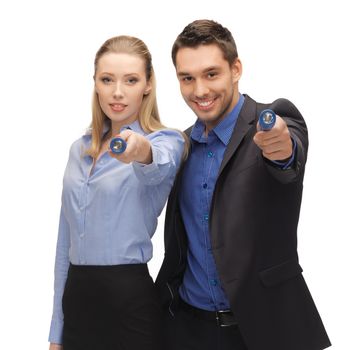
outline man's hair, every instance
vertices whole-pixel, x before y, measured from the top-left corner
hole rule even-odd
[[[205,45],[216,44],[222,51],[225,59],[232,65],[238,56],[237,49],[235,42],[230,31],[218,23],[212,20],[205,20],[196,20],[186,26],[183,31],[179,34],[174,43],[172,49],[172,59],[175,66],[176,66],[176,59],[178,50],[186,47],[195,48],[201,45]]]

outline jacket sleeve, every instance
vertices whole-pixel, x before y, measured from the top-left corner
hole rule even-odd
[[[272,109],[275,113],[284,119],[287,124],[291,136],[296,145],[294,159],[292,165],[286,169],[279,167],[272,162],[264,158],[267,169],[277,180],[283,183],[288,183],[296,181],[303,178],[307,158],[308,144],[308,133],[306,124],[301,114],[294,104],[285,99],[278,99],[271,104],[268,108]]]

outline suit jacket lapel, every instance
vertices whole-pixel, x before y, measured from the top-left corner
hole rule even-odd
[[[250,96],[245,95],[245,100],[236,123],[233,133],[224,155],[222,163],[219,170],[218,176],[220,175],[224,168],[235,152],[244,137],[255,121],[256,115],[256,102],[249,97]]]

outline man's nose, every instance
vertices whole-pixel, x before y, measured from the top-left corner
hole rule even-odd
[[[207,96],[209,92],[209,89],[207,85],[202,81],[197,79],[195,83],[194,92],[195,96],[199,98],[203,98]]]

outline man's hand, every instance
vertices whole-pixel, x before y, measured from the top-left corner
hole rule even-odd
[[[49,350],[63,350],[63,349],[62,345],[56,344],[54,343],[50,343]]]
[[[127,142],[127,146],[124,152],[119,154],[116,154],[109,151],[110,156],[121,161],[125,163],[130,163],[134,161],[145,164],[150,164],[152,161],[152,151],[150,142],[143,136],[131,130],[125,130],[120,133],[117,137],[121,137],[123,139]]]
[[[256,144],[262,151],[263,156],[268,159],[272,161],[280,161],[285,160],[291,157],[292,153],[292,140],[290,136],[289,130],[284,120],[280,117],[276,115],[276,122],[274,126],[271,130],[265,131],[261,131],[258,122],[257,126],[257,130],[258,130],[253,139]]]

